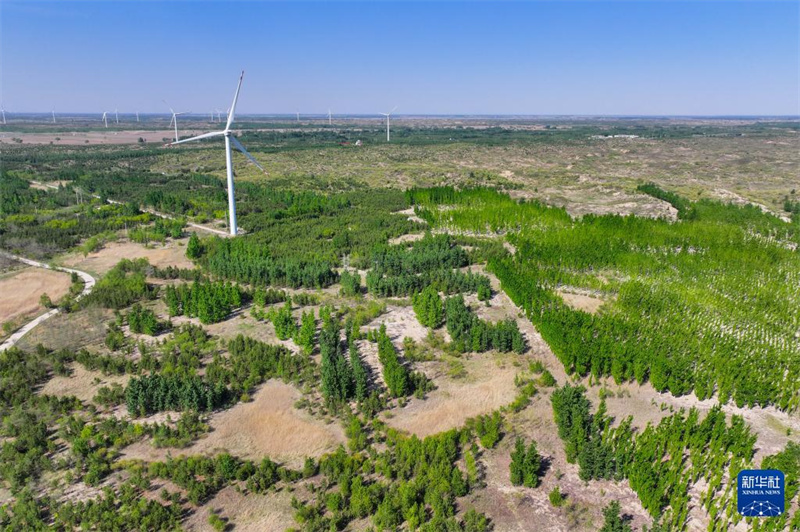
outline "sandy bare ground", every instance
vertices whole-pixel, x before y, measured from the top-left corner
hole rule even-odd
[[[161,267],[172,266],[180,268],[194,268],[193,264],[185,255],[185,244],[189,239],[181,239],[173,241],[168,241],[166,245],[152,244],[149,248],[135,242],[114,242],[106,244],[103,248],[96,252],[88,254],[85,258],[82,253],[74,253],[65,258],[64,264],[102,275],[111,269],[122,259],[133,259],[143,257],[147,258],[151,265]]]
[[[584,294],[573,293],[562,290],[557,290],[558,293],[567,305],[575,309],[584,311],[593,314],[597,312],[604,303],[602,299]]]
[[[336,424],[327,424],[313,418],[305,412],[294,408],[294,403],[301,398],[301,393],[294,387],[275,380],[269,380],[255,393],[251,402],[238,404],[230,409],[214,414],[210,422],[212,432],[189,447],[179,451],[155,448],[148,442],[142,442],[131,445],[123,451],[123,458],[151,461],[165,459],[167,453],[192,455],[225,451],[242,458],[257,460],[267,457],[294,467],[301,467],[306,456],[317,457],[333,450],[340,444],[346,441],[342,428]]]
[[[426,233],[408,233],[395,238],[390,239],[387,244],[394,245],[406,243],[410,243],[423,239]]]
[[[413,207],[407,209],[395,212],[394,214],[402,215],[406,216],[408,220],[419,223],[423,224],[427,224],[427,222],[416,215]]]
[[[534,397],[530,406],[520,413],[509,418],[515,432],[506,435],[497,448],[485,453],[481,461],[485,468],[485,488],[477,491],[467,499],[470,504],[491,516],[497,532],[598,530],[602,525],[602,509],[614,499],[620,502],[623,514],[632,515],[634,529],[640,530],[642,524],[650,524],[651,520],[641,505],[636,494],[629,487],[627,482],[599,481],[582,482],[578,477],[578,466],[567,463],[552,415],[548,391],[544,391]],[[523,436],[528,441],[535,439],[540,454],[546,460],[546,472],[539,487],[535,488],[516,487],[511,485],[509,475],[510,453],[517,435]],[[567,503],[560,508],[555,508],[549,503],[548,494],[555,486],[559,486],[562,492],[566,494]]]
[[[0,323],[20,319],[43,310],[39,303],[39,298],[46,292],[54,303],[63,296],[68,293],[71,282],[69,274],[62,272],[31,267],[26,267],[0,279]]]
[[[55,376],[45,383],[39,392],[42,394],[58,396],[74,396],[83,401],[91,401],[101,387],[106,386],[110,386],[114,383],[118,383],[124,387],[129,379],[130,375],[116,376],[107,376],[98,371],[92,371],[85,369],[81,364],[74,364],[71,366],[72,374],[68,376]]]
[[[695,406],[703,415],[717,404],[717,398],[708,399],[701,401],[693,394],[677,397],[667,393],[659,393],[648,383],[641,385],[633,383],[617,386],[611,379],[607,379],[607,387],[613,394],[606,399],[609,414],[618,422],[631,414],[633,418],[633,425],[641,429],[649,423],[657,424],[661,420],[682,408],[687,410]],[[743,417],[758,438],[756,444],[755,464],[760,464],[762,457],[782,451],[790,440],[800,444],[800,414],[782,412],[773,407],[763,408],[740,408],[731,403],[723,406],[723,410],[728,416],[739,415]],[[600,385],[589,388],[587,395],[594,405],[598,405]],[[791,429],[791,435],[787,435],[787,429]]]
[[[236,491],[235,487],[230,486],[223,489],[214,497],[190,516],[183,524],[187,530],[194,531],[212,532],[213,528],[208,523],[208,512],[212,509],[217,510],[221,518],[227,518],[237,532],[283,531],[298,524],[294,521],[294,511],[291,506],[292,494],[285,490],[264,494],[249,493],[245,494]]]
[[[70,132],[52,133],[17,133],[9,132],[0,137],[0,141],[10,143],[12,137],[22,139],[23,144],[44,144],[65,145],[102,145],[137,144],[139,138],[143,138],[147,144],[163,145],[166,137],[167,142],[174,141],[174,129],[164,130],[137,130],[115,131]],[[179,134],[183,136],[200,134],[201,130],[182,130],[179,123]]]
[[[417,319],[412,307],[408,306],[388,305],[385,313],[364,327],[364,330],[378,329],[382,324],[385,324],[387,334],[397,348],[401,348],[404,337],[409,337],[418,342],[424,340],[428,334],[427,328],[421,325]]]
[[[517,392],[514,382],[514,377],[519,370],[512,363],[512,359],[518,355],[504,356],[494,356],[490,353],[475,354],[469,359],[463,359],[466,377],[456,379],[450,378],[446,373],[446,363],[436,363],[426,372],[438,387],[423,400],[413,399],[406,407],[393,409],[387,423],[392,427],[404,430],[423,437],[461,426],[469,418],[488,413],[513,401]]]

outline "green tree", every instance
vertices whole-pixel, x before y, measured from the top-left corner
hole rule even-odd
[[[202,253],[202,245],[199,238],[196,233],[192,233],[187,244],[186,251],[186,255],[188,259],[194,260],[200,257]]]
[[[612,501],[603,511],[604,519],[604,523],[599,532],[632,532],[632,527],[621,517],[621,508],[618,501]]]

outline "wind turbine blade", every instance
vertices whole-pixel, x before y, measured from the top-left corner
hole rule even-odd
[[[229,112],[225,130],[228,131],[233,123],[235,112],[235,110],[238,98],[244,75],[244,71],[242,71],[240,77],[235,95],[233,101],[232,105]]]
[[[396,106],[387,114],[390,114],[394,112],[397,108],[397,106]]]
[[[203,139],[219,136],[222,136],[226,133],[223,131],[215,131],[217,132],[212,132],[200,135],[190,138],[168,143],[169,146]]]
[[[230,138],[232,142],[239,151],[243,154],[254,164],[263,172],[266,174],[266,171],[259,163],[244,147],[238,140],[236,137],[232,136]]]

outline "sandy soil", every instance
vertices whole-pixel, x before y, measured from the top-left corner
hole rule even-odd
[[[193,264],[185,255],[185,245],[188,239],[169,241],[163,246],[158,244],[151,244],[151,249],[140,244],[131,242],[114,242],[106,244],[103,248],[96,252],[88,254],[85,258],[81,253],[72,254],[63,261],[65,266],[68,266],[102,275],[112,268],[123,258],[131,259],[146,257],[153,266],[165,267],[170,265],[181,268],[194,268]]]
[[[604,303],[602,299],[583,294],[572,293],[561,290],[557,290],[558,293],[567,305],[575,309],[584,311],[593,314],[595,314]]]
[[[123,457],[147,460],[163,460],[168,453],[192,455],[223,450],[243,458],[259,460],[266,456],[293,467],[301,467],[306,456],[317,457],[333,450],[341,443],[346,441],[342,428],[335,424],[327,425],[304,412],[294,408],[294,403],[301,398],[301,393],[294,387],[275,380],[270,380],[255,393],[252,402],[239,404],[227,410],[214,414],[210,422],[212,432],[189,447],[178,451],[167,449],[156,449],[148,442],[142,442],[131,445],[123,451]]]
[[[236,491],[235,487],[229,486],[220,491],[209,501],[190,516],[183,524],[188,531],[214,531],[208,523],[208,514],[211,509],[218,510],[218,515],[223,518],[227,518],[237,532],[283,531],[298,524],[294,521],[294,511],[291,506],[292,494],[285,490],[266,494],[259,494],[249,493],[245,495]]]
[[[602,508],[614,499],[620,502],[623,514],[632,516],[634,529],[640,530],[642,524],[650,524],[651,520],[626,482],[598,481],[583,482],[578,478],[578,466],[567,463],[552,415],[548,391],[533,397],[531,406],[509,419],[516,432],[506,435],[497,448],[485,453],[481,461],[484,466],[486,487],[467,498],[468,502],[492,517],[497,532],[514,531],[552,531],[597,530],[603,525]],[[510,453],[517,435],[523,436],[528,441],[535,439],[540,454],[544,457],[546,472],[539,487],[533,489],[511,486],[509,476]],[[567,501],[561,508],[555,508],[549,503],[548,494],[555,486],[559,486]]]
[[[74,132],[48,133],[6,133],[0,138],[1,142],[11,142],[11,137],[22,139],[23,144],[43,144],[68,145],[137,144],[139,138],[143,138],[148,144],[161,145],[165,143],[164,138],[168,139],[167,142],[174,140],[174,129],[164,130],[141,130]],[[199,134],[204,131],[198,130],[181,130],[179,122],[179,133],[181,137]]]
[[[410,233],[388,240],[388,244],[395,245],[405,243],[409,243],[417,241],[425,237],[425,233]]]
[[[469,418],[490,412],[513,401],[517,392],[514,382],[514,377],[519,370],[510,363],[517,355],[501,356],[484,353],[474,355],[469,359],[463,360],[466,373],[465,378],[453,379],[446,375],[446,362],[437,362],[426,368],[426,374],[432,378],[437,387],[424,400],[412,399],[406,407],[390,409],[391,416],[386,421],[392,427],[405,430],[422,437],[461,426]]]
[[[396,347],[401,348],[404,337],[409,337],[418,342],[424,340],[428,334],[427,328],[421,325],[417,319],[412,307],[410,306],[387,305],[386,312],[372,322],[366,325],[363,329],[365,331],[373,329],[378,329],[382,324],[386,324],[386,332]]]
[[[53,302],[57,302],[61,297],[68,293],[71,282],[70,275],[62,272],[29,267],[14,272],[7,276],[0,277],[0,323],[19,319],[39,312],[44,309],[39,304],[39,300],[42,294],[47,293]]]
[[[427,224],[427,222],[416,215],[413,207],[407,209],[395,212],[394,214],[402,215],[406,216],[408,220],[419,223],[423,224]]]
[[[649,383],[640,386],[634,383],[618,386],[609,378],[606,385],[613,395],[606,398],[608,412],[618,422],[632,414],[634,427],[642,429],[649,423],[657,424],[660,420],[672,414],[681,408],[687,410],[694,406],[703,414],[715,406],[717,402],[716,398],[701,401],[693,394],[677,397],[667,393],[658,393]],[[758,438],[756,444],[755,464],[759,464],[763,457],[783,450],[789,441],[800,443],[800,413],[789,414],[778,410],[773,407],[763,408],[739,408],[731,403],[723,406],[723,411],[728,415],[739,415],[743,417]],[[599,403],[599,394],[600,386],[595,386],[588,389],[587,395],[595,406]],[[787,429],[791,429],[792,435],[787,435]]]
[[[90,401],[101,387],[117,383],[124,387],[129,379],[130,375],[116,376],[107,376],[99,371],[92,371],[85,369],[81,364],[72,364],[72,374],[68,376],[55,376],[45,383],[39,392],[42,394],[61,396],[74,396],[83,401]]]

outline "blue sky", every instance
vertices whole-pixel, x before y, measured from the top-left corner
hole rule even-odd
[[[386,111],[397,105],[399,114],[780,115],[800,115],[800,2],[715,1],[678,2],[638,1],[594,2],[290,2],[52,2],[0,0],[0,97],[8,111],[100,112],[104,110],[163,112],[165,99],[176,108],[201,113],[229,106],[239,70],[246,70],[240,105],[241,113],[326,113],[364,114]]]

